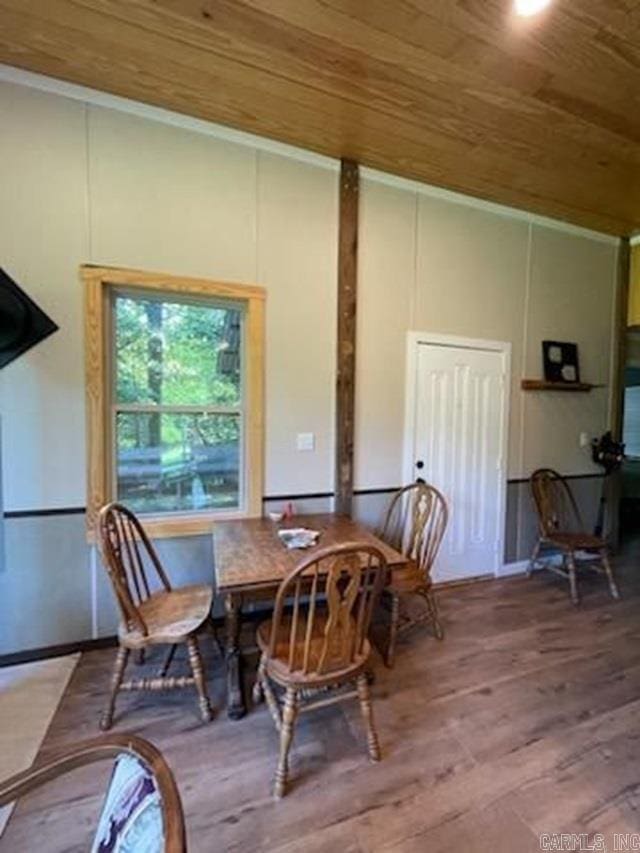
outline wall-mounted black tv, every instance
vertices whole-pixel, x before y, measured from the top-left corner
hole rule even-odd
[[[9,276],[0,267],[0,369],[43,339],[56,331],[58,327]]]

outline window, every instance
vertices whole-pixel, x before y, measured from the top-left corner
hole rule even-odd
[[[89,477],[88,524],[91,535],[100,506],[115,498],[139,514],[151,535],[180,535],[207,531],[216,517],[234,515],[260,515],[262,491],[262,365],[264,292],[259,288],[107,268],[82,267],[82,276],[86,286],[87,386],[89,437]]]
[[[207,301],[187,302],[181,297],[158,295],[143,296],[115,290],[112,297],[113,351],[112,425],[114,440],[114,469],[115,497],[140,514],[225,509],[239,510],[243,504],[240,454],[243,428],[242,349],[243,312],[239,306],[211,304]]]

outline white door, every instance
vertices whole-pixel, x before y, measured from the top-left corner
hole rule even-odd
[[[502,564],[505,474],[506,387],[507,353],[496,349],[417,342],[417,350],[412,361],[415,366],[412,442],[413,479],[420,477],[437,487],[447,498],[450,511],[449,525],[432,575],[435,581],[446,581],[496,572]]]

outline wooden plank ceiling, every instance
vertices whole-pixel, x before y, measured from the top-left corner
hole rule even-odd
[[[510,0],[0,0],[0,61],[308,148],[335,157],[344,157],[387,171],[623,236],[640,227],[640,2],[635,0],[556,0],[542,15],[531,19],[514,18]]]

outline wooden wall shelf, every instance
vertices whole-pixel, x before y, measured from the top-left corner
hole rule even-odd
[[[533,391],[553,391],[576,392],[588,392],[595,388],[606,387],[603,385],[596,385],[588,383],[567,383],[533,379],[522,379],[521,384],[522,390]]]

